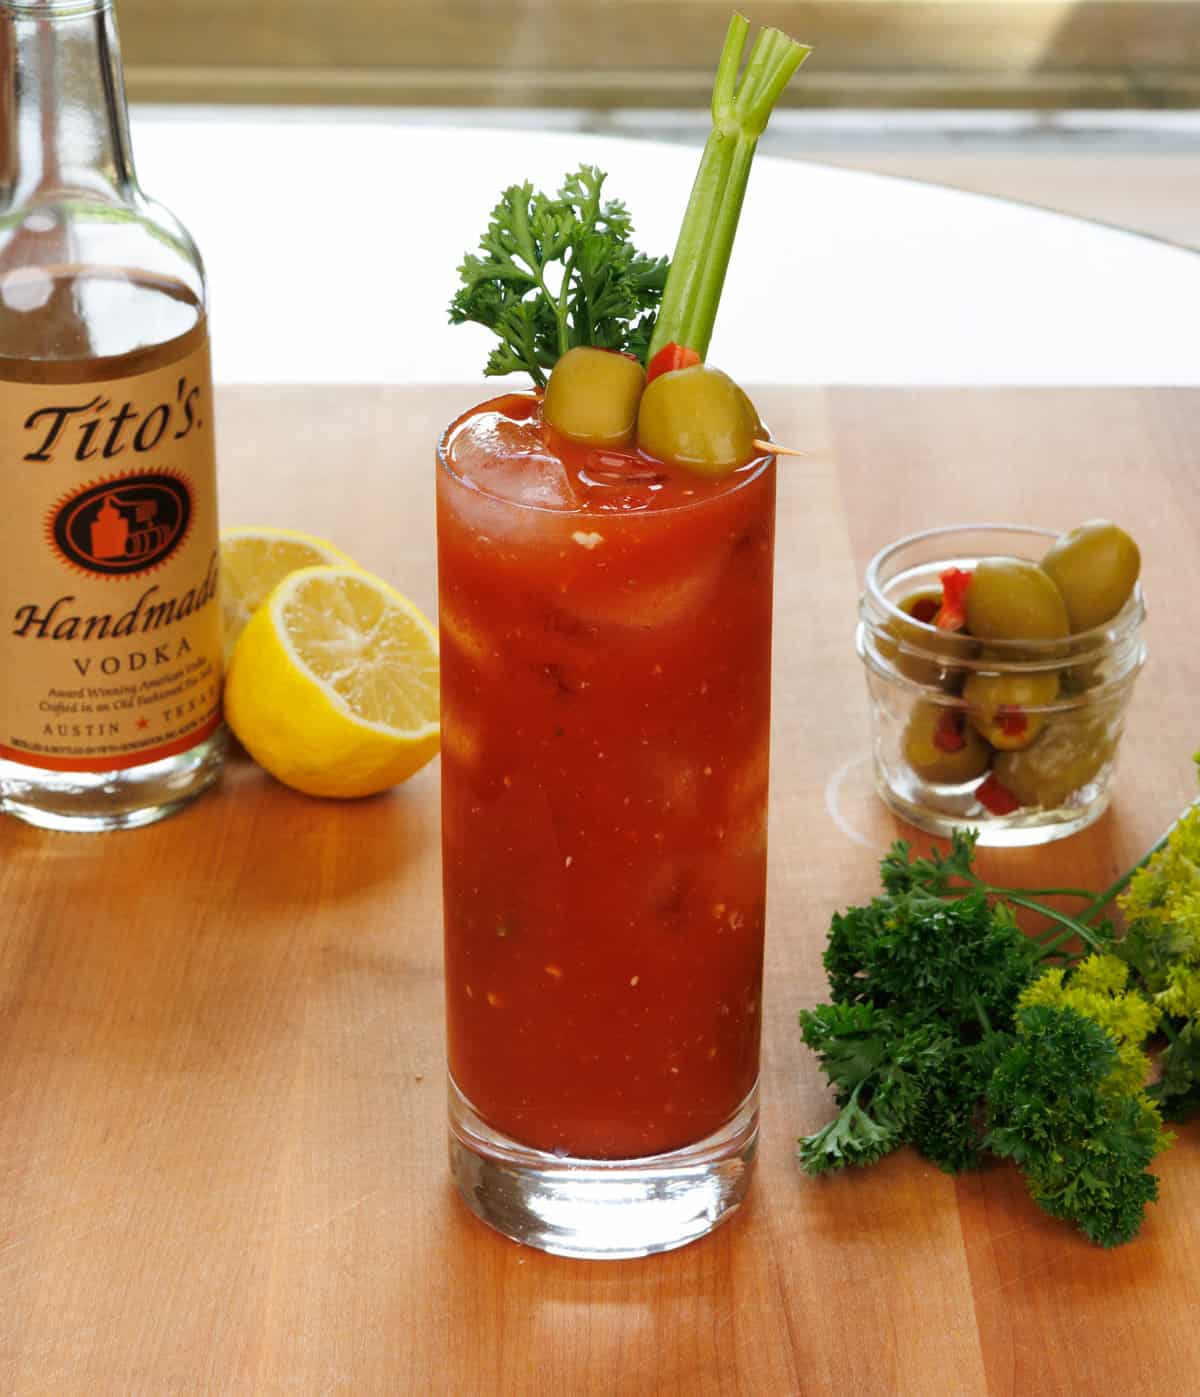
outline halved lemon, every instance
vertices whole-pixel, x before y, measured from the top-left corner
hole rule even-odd
[[[239,526],[222,530],[220,545],[221,591],[226,663],[230,658],[234,644],[252,615],[286,576],[301,568],[326,565],[352,565],[353,560],[327,540],[294,530],[253,526]]]
[[[286,577],[248,622],[234,649],[225,686],[225,716],[231,728],[253,758],[283,783],[314,796],[355,797],[377,793],[411,776],[435,755],[439,746],[438,665],[436,630],[418,608],[383,580],[352,566],[303,568]]]

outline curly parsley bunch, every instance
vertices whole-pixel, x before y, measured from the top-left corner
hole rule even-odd
[[[803,1039],[819,1056],[841,1107],[834,1121],[800,1142],[799,1156],[809,1174],[872,1162],[907,1144],[950,1173],[977,1166],[987,1153],[1011,1159],[1025,1175],[1033,1199],[1049,1214],[1073,1222],[1094,1242],[1108,1247],[1133,1238],[1159,1189],[1149,1163],[1173,1138],[1163,1129],[1162,1114],[1200,1105],[1200,818],[1197,806],[1144,866],[1095,898],[1070,888],[1034,893],[988,886],[973,873],[974,835],[955,835],[949,853],[915,860],[907,843],[896,843],[881,864],[884,895],[834,917],[825,958],[832,1002],[800,1013]],[[1133,918],[1127,938],[1117,943],[1098,915],[1128,882],[1122,905]],[[1052,925],[1037,938],[1020,931],[1011,903],[1043,912]],[[1146,1045],[1161,1027],[1169,1037],[1161,1080],[1153,1085]],[[1036,899],[1052,894],[1088,897],[1085,913],[1073,917]],[[1085,944],[1082,954],[1063,949],[1074,938]]]
[[[884,876],[897,891],[834,917],[825,960],[834,1002],[799,1015],[805,1043],[818,1053],[843,1109],[823,1131],[801,1142],[801,1158],[808,1172],[817,1173],[849,1163],[870,1163],[903,1144],[910,1143],[952,1173],[978,1164],[981,1139],[974,1108],[1000,1054],[996,1035],[1011,1030],[1017,996],[1033,975],[1036,948],[1024,937],[1007,907],[994,907],[978,889],[951,899],[930,890],[928,880],[904,878],[898,863],[908,873],[907,846],[897,844],[885,864]],[[955,856],[970,852],[965,839],[955,845]]]
[[[1157,1198],[1157,1181],[1147,1165],[1174,1138],[1163,1130],[1161,1114],[1146,1090],[1152,1064],[1142,1046],[1159,1020],[1159,1010],[1144,994],[1128,988],[1129,967],[1112,955],[1091,955],[1067,976],[1060,967],[1047,970],[1019,996],[1015,1042],[984,1090],[991,1123],[986,1144],[993,1153],[1012,1158],[1026,1175],[1033,1199],[1051,1215],[1072,1220],[1094,1241],[1107,1246],[1131,1239],[1139,1230],[1145,1204]]]

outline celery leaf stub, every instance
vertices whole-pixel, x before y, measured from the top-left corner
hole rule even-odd
[[[706,356],[713,329],[757,143],[784,88],[811,50],[778,30],[764,27],[757,35],[739,83],[738,73],[750,27],[745,17],[737,13],[731,18],[717,72],[712,101],[713,128],[705,147],[678,238],[649,349],[651,357],[672,342]]]

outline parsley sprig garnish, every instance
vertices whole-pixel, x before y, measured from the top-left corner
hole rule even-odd
[[[632,218],[621,200],[602,198],[605,174],[585,164],[566,178],[555,197],[534,190],[529,182],[505,189],[481,239],[480,255],[468,254],[459,269],[462,284],[450,304],[450,323],[476,322],[494,331],[501,340],[488,357],[485,374],[491,376],[523,371],[544,386],[547,372],[568,349],[581,345],[631,352],[644,362],[668,270],[667,258],[651,258],[632,247]]]
[[[751,25],[742,14],[732,15],[716,73],[712,102],[713,126],[700,161],[672,260],[648,257],[632,248],[630,215],[621,201],[601,199],[605,175],[589,165],[568,176],[553,199],[527,183],[506,188],[481,240],[480,255],[468,254],[459,269],[462,284],[450,304],[451,324],[475,322],[493,331],[501,341],[487,359],[486,376],[525,370],[541,387],[557,360],[572,347],[589,346],[631,353],[645,366],[650,353],[673,341],[705,357],[713,328],[757,142],[784,87],[811,50],[769,26],[759,31],[742,66]]]
[[[1033,1199],[1049,1214],[1073,1222],[1093,1241],[1109,1247],[1134,1237],[1158,1184],[1148,1165],[1172,1140],[1161,1123],[1200,1112],[1200,809],[1197,802],[1141,862],[1099,895],[1079,888],[1011,889],[988,885],[973,872],[974,834],[956,835],[948,852],[915,859],[907,843],[897,842],[880,864],[884,895],[834,916],[824,959],[832,1001],[800,1014],[804,1042],[817,1053],[841,1108],[829,1125],[800,1141],[800,1159],[809,1174],[869,1163],[908,1143],[949,1173],[978,1166],[987,1153],[1012,1159],[1025,1176]],[[1018,927],[1014,907],[1036,910],[1051,922],[1038,936],[1026,936]],[[1041,900],[1048,896],[1081,900],[1085,907],[1073,916]],[[1116,900],[1127,927],[1120,938],[1102,914]],[[1166,1039],[1154,1082],[1147,1047]]]

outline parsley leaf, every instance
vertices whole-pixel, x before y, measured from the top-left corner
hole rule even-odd
[[[918,889],[894,894],[834,916],[824,961],[834,1002],[871,1004],[891,1010],[906,1022],[936,1019],[957,1030],[966,1024],[977,1041],[981,1028],[981,1014],[996,1029],[1010,1024],[1017,994],[1032,977],[1037,949],[1023,936],[1007,906],[992,903],[982,890],[972,889],[960,897],[940,898]]]
[[[1146,860],[1133,872],[1117,902],[1128,921],[1128,930],[1112,951],[1132,968],[1164,1017],[1163,1028],[1169,1042],[1160,1060],[1161,1078],[1150,1090],[1170,1120],[1183,1120],[1200,1110],[1200,802],[1193,803]]]
[[[1140,1228],[1145,1204],[1157,1198],[1157,1178],[1147,1170],[1151,1159],[1170,1142],[1153,1107],[1141,1093],[1131,1095],[1108,1087],[1109,1080],[1119,1068],[1117,1044],[1098,1024],[1071,1007],[1035,1004],[1019,1012],[1017,1041],[997,1068],[987,1090],[993,1120],[986,1143],[995,1154],[1011,1157],[1025,1174],[1034,1200],[1050,1215],[1075,1222],[1093,1242],[1108,1247],[1130,1240]]]
[[[632,247],[632,222],[623,202],[601,198],[606,174],[586,164],[567,177],[553,199],[527,183],[506,188],[492,213],[477,254],[467,254],[458,270],[462,284],[449,304],[450,323],[476,322],[493,331],[501,341],[489,355],[484,371],[489,377],[523,370],[544,387],[547,373],[568,349],[584,344],[632,353],[644,364],[668,270],[667,258],[652,259]]]
[[[903,1134],[893,1123],[878,1120],[860,1105],[858,1099],[861,1088],[856,1088],[842,1107],[837,1116],[818,1132],[800,1141],[800,1155],[807,1173],[818,1174],[841,1168],[848,1164],[867,1165],[875,1162],[903,1143]]]
[[[1159,1103],[1165,1118],[1174,1122],[1183,1121],[1200,1111],[1200,1025],[1194,1018],[1188,1021],[1166,1048],[1160,1059],[1161,1078],[1149,1088],[1148,1094]]]
[[[973,839],[958,839],[947,859],[911,860],[909,847],[899,841],[885,857],[881,871],[888,894],[834,916],[824,960],[833,1002],[800,1013],[804,1042],[817,1053],[842,1109],[836,1122],[800,1142],[800,1158],[808,1173],[869,1162],[907,1142],[951,1173],[978,1164],[982,1133],[979,1105],[986,1083],[1007,1044],[1019,993],[1032,979],[1038,950],[1018,929],[1010,909],[973,885],[948,897],[949,878],[969,878]]]

